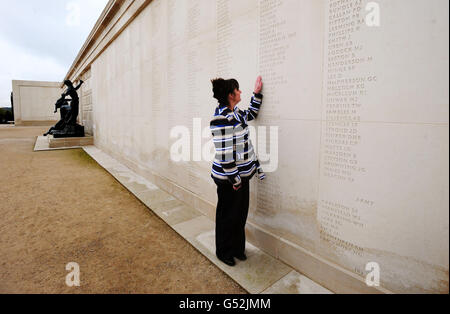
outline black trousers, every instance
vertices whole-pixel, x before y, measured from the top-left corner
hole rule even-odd
[[[230,258],[234,256],[245,254],[245,245],[246,241],[245,228],[248,216],[250,191],[248,180],[243,180],[241,188],[236,192],[231,184],[218,184],[217,192],[218,194],[218,203],[216,213],[216,253],[219,258]]]

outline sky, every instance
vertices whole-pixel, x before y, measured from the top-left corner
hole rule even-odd
[[[10,94],[12,90],[12,80],[62,81],[106,5],[109,0],[0,0],[0,107],[10,107]]]

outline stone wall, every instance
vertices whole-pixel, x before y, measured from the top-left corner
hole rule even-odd
[[[56,82],[24,81],[14,80],[12,82],[14,105],[14,109],[15,125],[50,125],[59,120],[59,113],[54,115],[54,105],[59,98],[62,92],[60,87],[60,83]]]
[[[83,73],[91,67],[93,128],[97,146],[212,218],[217,198],[215,186],[210,177],[212,143],[208,126],[216,105],[209,80],[218,76],[237,78],[241,84],[243,102],[238,106],[246,110],[256,76],[262,74],[265,83],[263,108],[257,122],[251,125],[252,138],[268,176],[265,182],[252,181],[248,237],[254,244],[335,292],[415,292],[448,293],[449,228],[448,141],[448,0],[379,0],[380,23],[377,27],[377,10],[364,0],[226,0],[204,1],[153,0],[149,5],[143,1],[121,1],[108,3],[119,13],[103,17],[105,21],[86,50],[81,52],[69,73]],[[368,287],[365,282],[371,261],[380,267],[381,287]],[[176,161],[178,148],[189,149],[188,160]]]

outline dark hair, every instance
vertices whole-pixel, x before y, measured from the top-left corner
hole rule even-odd
[[[239,91],[239,84],[237,80],[233,79],[225,80],[221,78],[219,78],[211,80],[213,87],[214,98],[218,100],[220,104],[225,106],[229,106],[228,97],[231,93],[232,95],[237,88]]]

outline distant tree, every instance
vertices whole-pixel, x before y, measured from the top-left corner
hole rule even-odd
[[[0,124],[5,124],[6,122],[6,117],[7,111],[2,108],[0,108]]]
[[[7,124],[8,122],[13,120],[13,117],[11,108],[0,108],[0,124]]]

